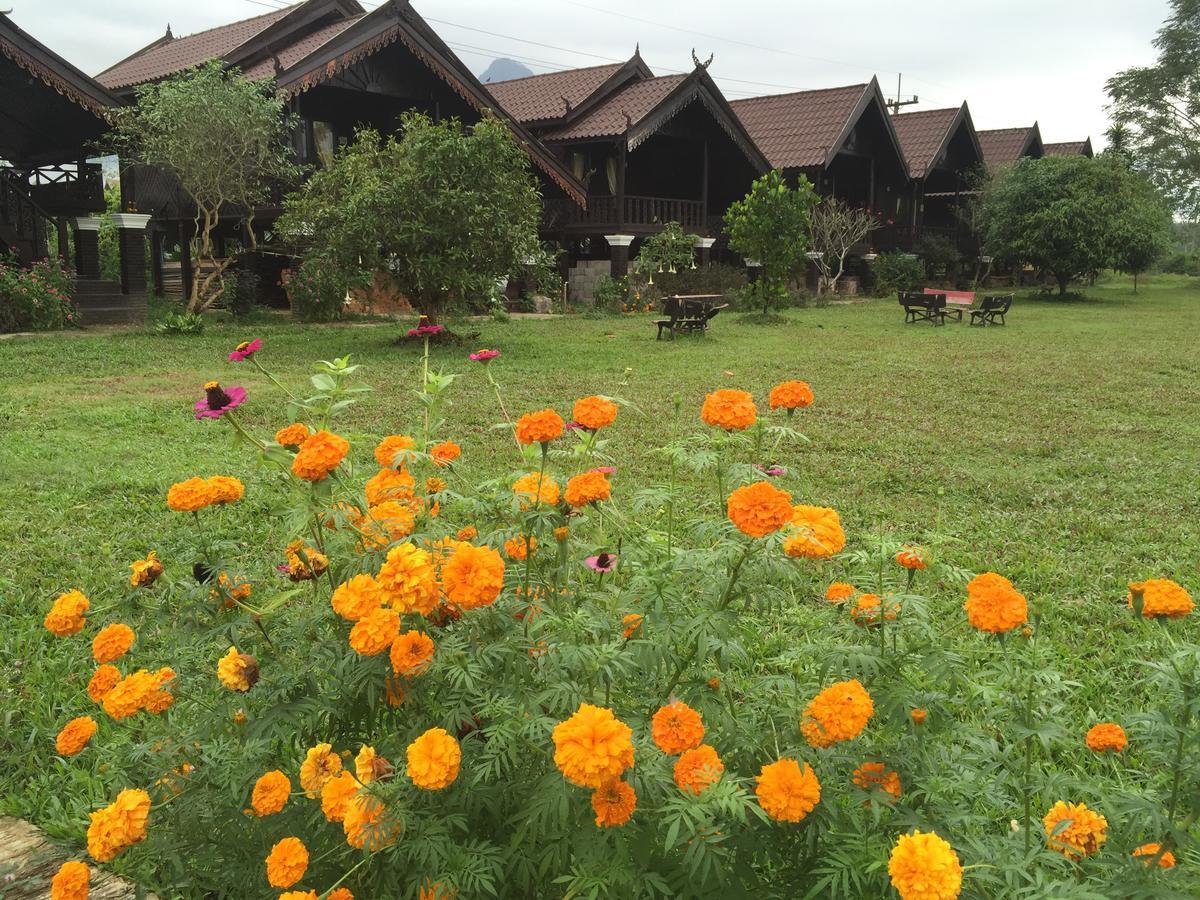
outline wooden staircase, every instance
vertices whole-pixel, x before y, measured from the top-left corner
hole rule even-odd
[[[47,240],[49,216],[29,197],[18,180],[5,168],[0,168],[0,244],[15,254],[20,264],[26,266],[47,255]]]

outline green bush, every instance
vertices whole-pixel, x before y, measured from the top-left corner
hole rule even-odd
[[[226,284],[223,296],[227,309],[236,318],[243,318],[253,313],[257,303],[257,295],[260,278],[257,272],[251,269],[239,269],[226,275]]]
[[[157,333],[165,335],[199,335],[203,333],[205,325],[203,317],[200,313],[184,312],[172,312],[165,315],[155,329]]]
[[[19,268],[14,257],[0,255],[0,332],[57,330],[78,322],[77,312],[72,299],[74,292],[73,275],[59,258],[40,260],[28,269]]]
[[[1200,254],[1194,252],[1190,253],[1178,252],[1166,258],[1161,265],[1161,271],[1168,274],[1200,276]]]
[[[924,266],[917,257],[898,251],[893,251],[879,256],[873,264],[872,272],[874,277],[874,292],[876,296],[885,297],[897,292],[917,290],[924,282]]]
[[[593,292],[593,306],[595,310],[615,314],[620,314],[629,297],[629,287],[626,279],[615,279],[605,274],[598,280]]]
[[[952,268],[960,262],[961,256],[956,245],[951,239],[936,234],[924,234],[919,242],[916,251],[920,256],[924,264],[926,276],[930,278],[939,277],[944,273],[949,274]]]
[[[291,274],[286,284],[294,315],[305,322],[326,322],[340,319],[344,310],[348,286],[344,271],[340,267],[330,264],[320,255],[310,255]]]

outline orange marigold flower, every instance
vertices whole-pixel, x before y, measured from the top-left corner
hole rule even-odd
[[[1170,850],[1163,851],[1160,843],[1147,843],[1134,850],[1131,855],[1135,858],[1144,858],[1144,864],[1148,866],[1153,864],[1156,857],[1158,866],[1164,869],[1173,868],[1176,864],[1176,858]]]
[[[57,636],[62,637],[73,635],[82,630],[86,623],[85,614],[90,605],[88,598],[80,591],[73,589],[56,598],[43,623],[45,628]]]
[[[915,830],[910,834],[900,836],[889,858],[888,870],[892,884],[902,900],[956,900],[961,891],[962,867],[951,845],[935,833],[925,833]]]
[[[413,629],[397,636],[391,646],[390,659],[393,670],[397,675],[412,676],[423,674],[428,668],[433,658],[435,650],[434,642],[427,634]]]
[[[328,569],[329,563],[328,557],[311,546],[305,546],[302,540],[294,540],[286,546],[285,553],[289,578],[294,582],[316,579]]]
[[[1193,611],[1194,603],[1189,593],[1181,586],[1173,581],[1165,579],[1150,579],[1148,580],[1129,584],[1130,592],[1127,596],[1127,603],[1133,608],[1134,593],[1140,593],[1142,598],[1141,615],[1146,618],[1176,618],[1185,617]]]
[[[856,625],[867,627],[873,627],[880,625],[881,608],[883,604],[878,594],[861,594],[849,612]],[[901,610],[900,601],[889,601],[882,612],[885,621],[896,621]]]
[[[211,599],[220,601],[222,608],[229,609],[235,608],[238,601],[246,601],[252,595],[252,586],[241,574],[231,575],[225,571],[220,571],[217,576],[217,587],[211,589],[209,595]]]
[[[551,506],[557,505],[560,498],[560,487],[549,475],[534,472],[524,475],[515,481],[512,486],[513,494],[521,501],[520,508],[525,510],[536,504]]]
[[[156,676],[143,669],[124,677],[105,694],[102,701],[103,708],[110,717],[116,720],[121,720],[134,715],[143,709],[159,686]]]
[[[165,689],[164,685],[176,677],[176,673],[170,667],[162,667],[153,675],[154,689],[150,691],[145,701],[144,708],[153,715],[163,712],[173,704],[175,698],[171,692]]]
[[[151,587],[164,572],[164,568],[155,551],[149,551],[145,559],[135,561],[129,565],[131,572],[129,581],[132,587]]]
[[[357,621],[382,605],[382,592],[374,576],[367,574],[358,574],[337,586],[331,597],[331,605],[336,614],[349,621]]]
[[[565,526],[555,527],[553,531],[553,535],[556,541],[563,542],[569,538],[570,533],[570,529]]]
[[[407,760],[406,774],[417,787],[427,790],[441,790],[452,784],[458,775],[461,758],[461,750],[457,740],[441,728],[433,728],[426,731],[409,745],[406,752]]]
[[[831,508],[803,505],[796,505],[793,510],[793,516],[783,544],[783,549],[786,555],[793,558],[824,559],[832,557],[841,551],[845,544],[845,536],[838,513]]]
[[[911,710],[910,715],[912,721],[915,725],[920,726],[924,724],[927,719],[928,714],[927,710],[920,708],[915,708]]]
[[[810,745],[819,748],[825,748],[839,742],[854,739],[861,734],[874,711],[873,701],[870,695],[856,678],[835,683],[818,693],[804,709],[801,724],[801,731]]]
[[[458,540],[466,542],[474,540],[478,535],[478,529],[474,526],[465,526],[458,531],[456,536]]]
[[[706,424],[721,428],[727,431],[743,430],[753,425],[757,419],[757,410],[752,395],[745,391],[733,389],[720,389],[707,395],[701,409],[701,418]]]
[[[207,479],[212,496],[213,504],[225,504],[235,502],[244,496],[244,487],[241,481],[236,478],[217,475]]]
[[[490,547],[462,544],[456,548],[442,569],[442,588],[450,602],[463,609],[474,609],[490,605],[497,599],[503,589],[505,564],[499,553]],[[531,545],[536,547],[536,543],[531,539]]]
[[[504,542],[505,553],[512,559],[518,561],[525,560],[531,551],[536,551],[537,545],[537,541],[535,537],[530,535],[527,540],[524,535],[519,535],[509,539]]]
[[[300,771],[300,784],[310,799],[315,799],[327,781],[342,771],[343,765],[340,756],[333,752],[330,743],[320,743],[308,750]]]
[[[105,697],[121,679],[120,671],[115,666],[109,665],[101,665],[96,669],[87,686],[88,693],[94,702],[101,703]]]
[[[321,900],[315,890],[296,890],[294,891],[287,891],[279,895],[279,900]],[[330,900],[333,900],[333,895],[331,895]]]
[[[377,780],[390,778],[393,772],[393,767],[389,761],[376,753],[373,747],[364,745],[360,750],[355,759],[355,773],[359,781],[363,784],[368,784]]]
[[[618,405],[603,397],[594,395],[579,399],[575,402],[572,415],[575,422],[587,429],[595,431],[612,424],[616,419],[618,412]]]
[[[760,804],[769,817],[778,821],[798,823],[808,815],[820,800],[820,784],[811,767],[806,763],[802,770],[797,760],[786,758],[763,766],[756,779],[757,785],[755,791]]]
[[[328,821],[333,822],[343,822],[351,799],[359,791],[359,784],[354,775],[347,771],[342,772],[326,781],[321,790],[322,811]]]
[[[887,793],[898,799],[902,792],[900,779],[898,773],[887,768],[883,763],[875,762],[866,762],[857,768],[852,775],[853,783],[864,791],[880,790]]]
[[[611,485],[605,473],[598,470],[593,470],[574,476],[568,481],[564,495],[565,502],[574,507],[582,507],[592,503],[608,500],[611,495]]]
[[[285,837],[274,845],[265,860],[268,883],[275,888],[288,888],[300,881],[307,869],[309,861],[309,854],[304,844],[297,837]]]
[[[289,798],[292,788],[290,780],[281,770],[272,770],[259,777],[252,789],[251,806],[255,815],[261,818],[281,812]]]
[[[515,428],[517,440],[523,445],[538,443],[545,445],[561,436],[565,427],[565,423],[561,416],[552,409],[548,408],[537,412],[528,413],[520,417],[516,423]]]
[[[904,546],[895,555],[895,560],[902,568],[913,570],[923,570],[927,568],[927,553],[924,548],[912,546]]]
[[[352,798],[348,805],[343,823],[344,832],[349,845],[358,849],[364,849],[373,852],[394,844],[401,830],[401,823],[397,821],[387,821],[385,805],[379,800],[363,791]]]
[[[369,506],[378,505],[388,500],[395,500],[402,501],[411,499],[414,495],[415,479],[410,473],[403,469],[398,470],[382,468],[364,484],[365,495]]]
[[[777,488],[765,481],[759,481],[735,489],[728,498],[727,505],[728,518],[742,532],[750,537],[761,538],[773,533],[789,523],[793,517],[790,494]]]
[[[231,691],[240,692],[248,692],[259,679],[259,672],[256,659],[252,656],[240,653],[236,647],[230,647],[229,651],[218,661],[217,670],[218,678],[222,685]]]
[[[967,585],[968,596],[964,605],[970,624],[977,629],[989,633],[1004,633],[1025,624],[1028,620],[1027,600],[1007,579],[995,573],[988,572],[977,576]]]
[[[62,864],[51,880],[50,891],[50,900],[88,900],[89,893],[90,869],[85,863],[78,861],[69,861]]]
[[[128,625],[121,623],[115,623],[107,626],[99,631],[93,639],[93,656],[97,663],[103,664],[113,662],[123,656],[131,647],[135,639],[135,633]]]
[[[57,752],[64,756],[73,756],[81,752],[96,733],[97,727],[96,721],[89,716],[80,716],[69,721],[57,735],[55,744]]]
[[[583,703],[571,717],[557,725],[552,733],[555,746],[555,763],[568,781],[582,787],[600,788],[607,781],[617,779],[635,763],[631,729],[615,717],[611,709],[598,707]]]
[[[643,615],[635,613],[631,613],[624,616],[622,622],[625,627],[623,631],[623,638],[629,639],[642,629],[644,621]]]
[[[674,767],[673,775],[675,783],[683,792],[698,795],[719,780],[724,769],[723,763],[714,748],[705,743],[695,748],[687,750],[681,754]]]
[[[331,892],[328,896],[327,900],[355,900],[352,893],[348,888],[340,887]]]
[[[376,579],[381,589],[384,602],[401,613],[416,613],[427,616],[438,603],[438,590],[431,554],[407,541],[390,549]]]
[[[613,827],[625,824],[631,817],[636,808],[636,795],[632,786],[621,780],[614,779],[607,782],[593,792],[591,803],[596,816],[595,822],[598,827]]]
[[[825,595],[825,599],[830,602],[839,604],[843,603],[855,594],[856,589],[852,584],[841,582],[833,582],[827,588]]]
[[[384,544],[405,538],[414,530],[416,522],[416,511],[411,501],[384,500],[378,504],[369,507],[366,517],[359,526],[368,537],[377,537],[380,530],[387,540],[379,542]]]
[[[429,449],[430,456],[435,465],[442,467],[446,466],[458,459],[461,455],[461,447],[456,443],[452,441],[446,441],[435,445]]]
[[[300,446],[292,462],[291,471],[299,478],[313,482],[324,480],[341,462],[349,451],[349,441],[326,430],[322,430],[310,435]]]
[[[238,479],[227,476],[214,476],[209,478],[194,477],[174,484],[169,488],[167,496],[167,506],[174,511],[194,512],[212,505],[230,503],[239,500],[244,494],[244,487]]]
[[[1106,752],[1122,752],[1126,747],[1128,742],[1125,730],[1117,723],[1100,723],[1092,727],[1087,733],[1085,738],[1088,748],[1097,753]]]
[[[126,848],[145,839],[148,815],[151,807],[150,797],[146,791],[138,789],[123,789],[109,806],[91,813],[87,837],[88,849],[91,856],[99,862],[106,862],[111,860]]]
[[[275,441],[284,447],[299,448],[311,433],[307,425],[296,421],[278,430],[275,435]]]
[[[349,645],[359,654],[365,656],[374,656],[387,650],[398,637],[400,626],[400,613],[393,608],[379,607],[369,612],[355,623],[349,635]]]
[[[391,435],[382,439],[374,450],[374,456],[379,466],[384,469],[401,469],[415,458],[413,454],[402,452],[412,449],[415,445],[413,438],[405,435]]]
[[[1043,821],[1049,847],[1070,858],[1076,859],[1095,854],[1106,840],[1107,821],[1105,817],[1092,811],[1086,805],[1057,801],[1045,816]]]
[[[425,485],[426,493],[430,495],[438,494],[446,490],[447,484],[445,479],[438,477],[430,477],[426,479]]]
[[[705,731],[700,714],[682,702],[676,700],[660,708],[652,717],[652,737],[655,743],[664,753],[675,755],[696,747],[702,742]]]
[[[769,405],[771,410],[782,408],[786,409],[790,412],[811,405],[815,399],[811,388],[806,382],[795,380],[789,380],[776,385],[769,394]]]

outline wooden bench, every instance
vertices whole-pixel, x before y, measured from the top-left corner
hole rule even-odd
[[[927,322],[936,326],[945,324],[946,306],[946,296],[942,293],[931,294],[911,292],[899,292],[899,302],[905,311],[905,323]]]
[[[1011,306],[1013,299],[1012,293],[1005,295],[991,295],[985,296],[979,308],[971,311],[970,325],[984,326],[997,324],[1006,325],[1005,317]]]
[[[728,304],[710,305],[708,301],[721,299],[722,295],[673,295],[665,299],[663,305],[664,318],[653,321],[658,329],[656,340],[661,340],[664,332],[669,334],[672,341],[678,333],[701,333],[708,330],[710,321],[723,310],[728,308]]]
[[[979,308],[976,304],[977,296],[975,292],[963,291],[941,291],[931,288],[925,288],[923,293],[927,295],[944,295],[946,299],[945,316],[953,316],[961,323],[964,313]]]

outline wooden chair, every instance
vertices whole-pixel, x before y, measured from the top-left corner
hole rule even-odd
[[[661,340],[665,331],[670,335],[670,339],[674,340],[676,333],[680,328],[684,313],[684,305],[677,297],[669,297],[664,300],[663,309],[664,318],[655,320],[658,332],[655,340]]]
[[[936,326],[945,324],[946,306],[946,299],[944,294],[928,294],[912,292],[899,292],[899,302],[905,311],[905,323],[927,322]]]
[[[707,331],[710,320],[723,309],[727,308],[728,304],[716,307],[706,307],[703,301],[720,295],[693,295],[691,296],[673,296],[665,298],[663,306],[664,318],[654,322],[658,329],[656,340],[661,340],[665,331],[669,333],[672,341],[679,332],[692,333]]]
[[[1005,317],[1011,306],[1013,299],[1013,294],[1006,295],[991,295],[985,296],[979,308],[971,311],[970,325],[984,326],[997,324],[1006,325]]]

